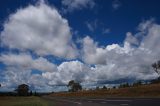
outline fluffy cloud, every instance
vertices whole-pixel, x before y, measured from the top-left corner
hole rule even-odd
[[[106,62],[106,56],[105,58],[106,52],[103,48],[99,48],[97,47],[97,43],[93,43],[95,42],[88,36],[84,38],[83,41],[83,48],[82,53],[83,51],[83,57],[82,57],[85,62],[89,64],[105,64]]]
[[[133,35],[132,34],[131,32],[127,32],[126,35],[125,43],[126,42],[127,42],[132,45],[139,45],[139,42],[137,38]]]
[[[11,67],[9,68],[2,73],[5,76],[1,77],[3,78],[3,81],[1,81],[2,86],[1,90],[3,90],[4,88],[5,92],[7,88],[10,92],[11,89],[12,91],[16,89],[17,86],[24,83],[29,85],[30,89],[35,90],[40,92],[40,91],[44,92],[47,91],[45,92],[52,91],[53,89],[53,87],[48,85],[47,82],[47,80],[46,79],[41,76],[43,75],[37,74],[31,74],[31,70],[25,70],[19,69],[18,71],[18,68]]]
[[[89,37],[88,36],[83,39],[83,47],[82,51],[83,55],[82,58],[85,63],[90,64],[95,64],[95,65],[94,69],[93,66],[91,69],[93,70],[91,76],[95,76],[94,78],[98,80],[108,80],[112,81],[120,79],[133,79],[137,80],[142,79],[151,79],[157,77],[157,75],[153,70],[151,66],[152,63],[160,59],[160,50],[158,49],[160,44],[159,40],[160,38],[160,34],[159,36],[160,30],[160,25],[156,24],[151,20],[147,20],[149,21],[143,22],[139,25],[140,32],[139,32],[134,35],[132,33],[128,32],[125,40],[123,45],[121,46],[117,44],[108,45],[105,47],[99,47],[97,42],[95,42]]]
[[[6,21],[4,25],[4,29],[1,33],[2,40],[2,44],[12,49],[17,49],[23,51],[30,50],[34,52],[39,55],[52,55],[65,58],[75,58],[77,55],[76,48],[73,42],[72,43],[72,38],[69,25],[67,20],[61,17],[61,16],[55,8],[52,8],[44,3],[45,2],[41,2],[35,6],[31,5],[27,6],[29,7],[19,9],[16,13],[10,15],[8,21]]]
[[[75,10],[80,10],[84,8],[93,8],[95,4],[94,1],[95,0],[62,0],[62,5],[64,6],[63,11],[66,12],[71,12]]]
[[[84,82],[90,71],[90,68],[88,67],[84,64],[78,61],[72,61],[68,62],[64,62],[58,66],[58,71],[56,72],[47,72],[42,74],[43,77],[49,80],[49,84],[54,85],[58,85],[58,84],[62,85],[66,85],[70,80],[75,80],[79,82]]]
[[[57,69],[56,65],[55,65],[52,63],[51,63],[46,59],[42,57],[36,58],[38,59],[34,59],[30,56],[32,55],[24,54],[2,54],[0,58],[0,62],[3,62],[6,66],[10,67],[14,67],[24,70],[31,70],[33,69],[43,71],[50,71],[48,72],[56,71]]]
[[[121,3],[119,0],[114,0],[112,3],[112,8],[115,10],[119,9],[122,4]]]
[[[12,67],[8,67],[6,70],[1,72],[2,76],[3,75],[2,79],[3,77],[3,82],[1,79],[2,87],[7,88],[14,88],[14,90],[17,86],[17,85],[25,83],[28,84],[28,81],[31,76],[31,70],[24,70],[20,68]]]
[[[13,54],[9,53],[11,54],[2,54],[0,57],[0,62],[1,62],[6,65],[6,68],[2,71],[1,72],[2,77],[1,78],[2,89],[6,89],[6,88],[11,90],[11,89],[13,90],[20,84],[24,83],[29,85],[32,90],[45,91],[52,91],[53,89],[53,87],[49,85],[48,85],[47,81],[41,74],[41,73],[50,72],[57,72],[57,66],[50,62],[46,59],[42,57],[36,58],[35,59],[29,54],[19,53],[21,54]],[[42,71],[37,73],[32,73],[34,69],[35,70]]]
[[[86,25],[88,29],[92,32],[93,32],[97,29],[98,25],[98,23],[99,23],[97,19],[91,22],[86,22]]]
[[[111,29],[107,28],[105,28],[102,30],[102,34],[107,34],[111,32]]]

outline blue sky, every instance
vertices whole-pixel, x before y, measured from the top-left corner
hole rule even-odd
[[[69,80],[75,80],[81,83],[85,88],[91,88],[105,82],[118,82],[127,81],[131,82],[137,80],[146,80],[156,78],[158,75],[153,70],[151,66],[152,63],[160,59],[158,47],[160,46],[159,40],[160,38],[159,31],[160,15],[158,10],[160,10],[160,1],[158,0],[112,0],[37,0],[3,0],[0,4],[0,33],[1,37],[0,56],[0,82],[2,86],[0,89],[2,91],[15,89],[15,85],[26,83],[34,90],[43,91],[53,91],[66,90],[66,86],[56,86],[59,85],[66,85]]]

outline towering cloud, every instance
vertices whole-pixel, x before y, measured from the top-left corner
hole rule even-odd
[[[67,20],[61,17],[61,16],[55,8],[52,8],[44,3],[45,2],[41,2],[35,6],[31,5],[27,6],[29,7],[19,9],[16,13],[11,14],[8,19],[4,25],[4,29],[1,33],[2,39],[3,46],[4,45],[12,49],[17,49],[23,51],[30,50],[34,52],[39,55],[52,55],[64,58],[75,58],[77,55],[76,47],[72,41],[72,38],[69,25]]]

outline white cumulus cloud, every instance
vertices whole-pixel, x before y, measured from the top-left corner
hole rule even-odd
[[[83,52],[82,58],[86,63],[91,64],[105,64],[106,62],[106,58],[105,54],[106,56],[106,51],[102,48],[98,48],[97,45],[97,43],[96,43],[88,36],[84,38],[83,41],[83,45],[82,54]]]
[[[26,54],[2,54],[0,58],[0,62],[3,62],[6,66],[10,67],[14,67],[19,68],[23,70],[30,70],[34,69],[42,71],[48,71],[50,72],[55,71],[57,70],[57,66],[52,63],[51,63],[46,59],[42,57],[36,58],[38,59],[34,59],[30,56],[32,55]],[[20,69],[19,71],[21,71]]]
[[[72,40],[72,38],[70,28],[67,20],[62,17],[54,7],[51,7],[47,5],[43,2],[42,2],[38,4],[34,6],[35,5],[30,5],[25,8],[21,8],[17,10],[18,11],[10,15],[8,19],[5,23],[4,25],[4,29],[1,33],[2,40],[2,45],[4,45],[12,49],[17,49],[23,51],[30,50],[34,52],[39,55],[52,55],[65,58],[74,58],[78,55],[77,54],[76,48]]]
[[[47,72],[42,74],[43,77],[49,80],[49,84],[53,85],[57,85],[60,84],[64,85],[69,84],[67,83],[71,80],[75,80],[79,82],[84,82],[87,77],[89,72],[90,72],[90,68],[84,64],[79,61],[72,61],[68,62],[64,62],[60,64],[57,68],[58,68],[58,71],[56,72]]]
[[[115,10],[119,9],[121,7],[122,3],[121,4],[120,0],[114,0],[112,3],[112,8]]]
[[[157,77],[157,75],[153,70],[151,66],[154,61],[160,60],[160,48],[159,50],[160,43],[159,41],[160,37],[159,32],[160,34],[160,25],[159,25],[155,23],[151,20],[148,20],[145,22],[140,23],[139,28],[139,32],[134,35],[132,33],[128,32],[125,40],[123,45],[116,44],[108,45],[104,46],[106,47],[100,47],[97,42],[94,42],[92,38],[88,37],[88,36],[83,39],[83,45],[82,54],[83,52],[82,58],[85,63],[90,64],[95,64],[95,67],[90,69],[94,70],[91,75],[91,76],[95,76],[94,78],[98,80],[108,80],[129,79],[134,79],[138,80],[143,79],[151,79]]]

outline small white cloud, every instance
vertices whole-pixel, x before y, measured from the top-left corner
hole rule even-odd
[[[86,25],[88,29],[92,32],[94,31],[94,28],[90,23],[86,22]]]
[[[114,0],[112,3],[112,8],[115,10],[119,9],[121,6],[122,5],[120,1],[118,0]]]
[[[88,22],[88,21],[85,23],[88,29],[92,32],[93,32],[97,29],[98,25],[98,20],[97,19],[91,22]]]
[[[73,12],[75,10],[80,10],[84,8],[92,8],[96,5],[95,4],[94,0],[62,0],[63,10],[64,13],[69,12]]]
[[[103,28],[102,34],[107,34],[111,32],[112,31],[108,28],[104,29]]]

